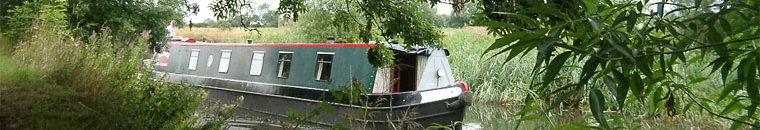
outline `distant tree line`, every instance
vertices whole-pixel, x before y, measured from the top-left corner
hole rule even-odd
[[[235,27],[244,27],[244,25],[251,27],[277,27],[278,23],[279,17],[276,10],[269,10],[270,5],[265,3],[254,8],[248,9],[250,10],[244,12],[243,15],[238,15],[225,18],[221,19],[214,19],[208,18],[203,21],[199,23],[192,23],[192,27],[206,27],[227,29]]]
[[[35,20],[49,18],[45,16],[38,16],[45,10],[51,8],[64,10],[64,16],[60,17],[56,16],[49,16],[64,19],[62,23],[57,24],[73,30],[76,37],[87,37],[105,31],[101,29],[106,28],[111,31],[115,39],[137,39],[142,31],[149,32],[153,36],[149,39],[152,49],[159,49],[167,39],[164,35],[168,34],[164,28],[168,25],[171,20],[181,21],[188,13],[197,13],[198,8],[197,4],[190,4],[183,0],[112,0],[100,1],[78,0],[4,0],[0,2],[0,28],[4,37],[11,41],[17,41],[27,32]]]
[[[479,23],[476,18],[478,13],[482,11],[477,8],[477,3],[466,3],[464,9],[458,13],[453,11],[449,14],[441,15],[442,14],[437,14],[435,8],[425,8],[424,11],[433,21],[433,25],[437,27],[452,28],[458,28],[475,24],[473,23]]]

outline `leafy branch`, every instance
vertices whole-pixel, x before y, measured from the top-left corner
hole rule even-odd
[[[687,90],[688,91],[684,92],[690,100],[696,104],[702,109],[706,111],[710,114],[718,117],[736,122],[738,122],[747,125],[751,126],[754,128],[760,128],[760,125],[758,125],[744,121],[737,119],[736,119],[722,115],[712,111],[705,106],[694,99],[691,92]]]
[[[760,35],[749,37],[739,39],[735,39],[730,41],[717,43],[703,45],[691,48],[683,49],[679,50],[660,52],[662,51],[654,51],[654,53],[646,54],[644,55],[634,56],[634,58],[640,58],[645,57],[656,56],[664,54],[669,54],[680,53],[694,50],[708,48],[712,47],[728,45],[729,44],[742,42],[755,40],[760,39]],[[610,61],[617,60],[623,60],[628,58],[626,57],[605,57],[584,51],[579,48],[573,46],[565,45],[557,45],[557,47],[560,47],[571,50],[584,53],[584,54],[588,54],[601,59],[604,60]]]

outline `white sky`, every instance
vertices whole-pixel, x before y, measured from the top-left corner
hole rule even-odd
[[[209,18],[215,20],[213,13],[209,8],[209,5],[215,0],[189,0],[188,2],[194,3],[198,4],[200,9],[197,15],[193,15],[189,16],[194,23],[204,22],[202,21]],[[253,8],[261,4],[266,3],[270,5],[270,10],[276,10],[279,4],[279,0],[253,0],[254,4]],[[452,10],[452,9],[451,5],[445,4],[438,4],[435,6],[438,14],[450,14]]]

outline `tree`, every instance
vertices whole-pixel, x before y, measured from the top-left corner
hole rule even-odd
[[[359,34],[361,28],[360,24],[354,21],[366,21],[360,15],[358,8],[350,6],[346,7],[347,3],[344,1],[317,0],[307,2],[308,11],[301,15],[300,16],[300,21],[296,22],[295,25],[294,32],[300,35],[303,40],[302,42],[325,42],[326,38],[331,36],[335,38],[335,42],[342,43],[347,43],[361,41]]]
[[[419,5],[427,3],[427,1],[371,1],[345,0],[348,6],[359,8],[362,16],[366,21],[353,20],[362,26],[360,36],[363,42],[368,42],[374,37],[372,32],[373,28],[377,28],[381,31],[380,35],[388,40],[395,39],[399,42],[403,42],[409,45],[437,45],[442,34],[431,26],[430,19],[425,17],[420,11]],[[211,8],[217,18],[223,18],[240,15],[242,10],[251,8],[248,0],[217,0],[212,3]],[[307,10],[306,1],[302,0],[281,0],[278,10],[278,13],[282,14],[284,18],[298,21],[299,15],[303,14]]]
[[[152,50],[159,50],[168,39],[164,36],[168,33],[164,28],[169,25],[170,20],[180,21],[189,12],[185,12],[184,8],[189,8],[190,4],[183,0],[161,0],[157,1],[151,0],[114,0],[100,1],[78,0],[68,0],[67,7],[71,27],[77,29],[75,32],[78,37],[86,37],[98,32],[104,27],[108,27],[118,39],[134,39],[139,36],[141,31],[150,31],[152,36],[150,39]]]

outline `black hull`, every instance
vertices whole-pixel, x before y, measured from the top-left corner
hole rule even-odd
[[[421,102],[420,92],[407,92],[398,94],[380,95],[373,95],[366,97],[370,102],[377,101],[378,103],[372,106],[349,105],[345,102],[331,102],[332,113],[322,112],[308,120],[309,127],[329,128],[338,125],[351,128],[384,129],[392,129],[402,127],[406,128],[421,129],[433,125],[434,123],[446,126],[456,122],[460,122],[464,119],[466,106],[446,106],[461,99],[459,95],[432,101]],[[222,103],[232,103],[240,96],[244,97],[244,101],[236,112],[259,116],[264,118],[280,120],[287,120],[289,110],[294,110],[302,115],[319,108],[322,101],[332,101],[330,92],[318,90],[270,85],[253,84],[227,80],[192,77],[169,74],[168,80],[174,82],[181,82],[193,84],[202,88],[208,92],[208,98]],[[367,115],[362,115],[360,111],[364,111]],[[450,86],[449,89],[459,86]],[[345,119],[351,123],[346,124]],[[457,129],[462,128],[458,124]]]

